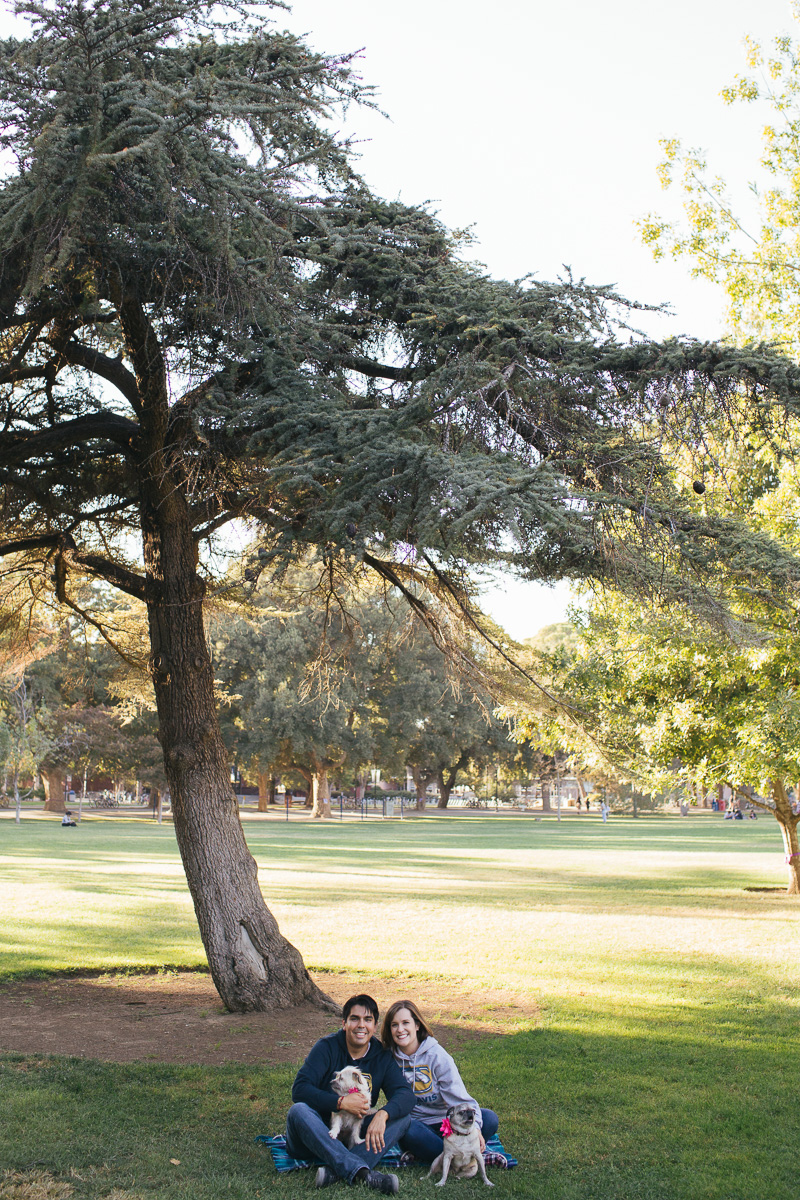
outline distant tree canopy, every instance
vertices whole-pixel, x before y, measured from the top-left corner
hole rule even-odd
[[[42,625],[31,631],[31,651],[0,679],[0,712],[13,737],[0,755],[7,774],[41,775],[47,809],[64,810],[65,776],[72,773],[77,791],[83,776],[106,774],[164,787],[163,761],[155,734],[155,716],[152,703],[132,702],[132,693],[139,691],[137,678],[90,625],[66,611],[50,615],[41,608]],[[141,628],[124,629],[125,605],[115,605],[107,589],[85,589],[80,598],[89,613],[99,605],[109,626],[113,625],[120,643],[141,638]],[[8,631],[0,631],[0,646],[9,640]]]
[[[706,609],[725,610],[714,571],[724,561],[732,593],[757,577],[776,594],[798,578],[798,562],[766,537],[752,538],[731,517],[708,515],[675,487],[662,443],[694,445],[710,412],[739,410],[761,399],[795,412],[800,396],[800,371],[766,352],[686,343],[651,344],[614,324],[634,311],[608,291],[577,282],[497,282],[463,260],[461,243],[424,209],[378,199],[354,171],[346,141],[329,132],[340,105],[370,98],[347,58],[323,56],[267,23],[272,4],[214,6],[174,0],[35,0],[21,5],[33,34],[0,42],[0,138],[5,172],[0,190],[0,549],[34,598],[53,587],[61,604],[76,605],[77,581],[102,578],[147,608],[151,671],[178,841],[214,981],[229,1008],[241,1010],[322,998],[263,902],[238,819],[216,709],[202,614],[224,528],[238,520],[258,531],[259,549],[247,577],[316,549],[335,580],[359,563],[401,591],[444,646],[449,631],[444,607],[469,610],[469,573],[484,564],[507,565],[526,578],[607,578],[628,588],[657,589]],[[474,668],[491,683],[486,662]]]

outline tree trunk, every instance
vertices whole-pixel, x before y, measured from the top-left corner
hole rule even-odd
[[[164,463],[162,476],[157,461],[148,463],[149,492],[142,502],[143,553],[147,576],[147,604],[151,649],[151,662],[161,742],[170,791],[176,836],[212,977],[226,1008],[237,1012],[289,1007],[306,1001],[335,1010],[337,1006],[317,988],[306,971],[300,953],[282,935],[259,890],[256,863],[248,850],[230,781],[228,755],[221,736],[213,693],[213,674],[203,626],[202,607],[205,587],[195,570],[195,549],[184,496]]]
[[[435,773],[412,767],[411,771],[415,786],[416,792],[416,810],[422,812],[426,811],[427,797],[427,788],[429,784],[435,777]]]
[[[785,848],[785,860],[788,872],[787,895],[800,895],[800,844],[798,840],[797,827],[800,818],[793,813],[782,779],[775,779],[773,783],[773,798],[775,802],[775,816],[780,826]]]
[[[258,811],[263,812],[268,811],[270,803],[274,800],[274,790],[275,780],[273,775],[259,770],[257,775],[258,791]]]
[[[542,807],[543,812],[552,812],[550,802],[551,790],[550,783],[545,781],[541,781]]]
[[[330,785],[327,767],[317,766],[312,779],[312,815],[316,818],[331,818],[330,791]]]
[[[203,626],[204,583],[197,573],[197,548],[190,519],[186,465],[182,455],[181,415],[171,411],[167,367],[159,342],[136,292],[126,292],[124,282],[116,275],[109,279],[110,298],[116,307],[137,386],[138,430],[130,449],[137,470],[152,674],[158,717],[158,730],[171,797],[175,832],[213,980],[226,1006],[234,1012],[292,1006],[307,1001],[339,1011],[337,1006],[316,987],[306,970],[299,952],[283,937],[259,890],[256,864],[247,847],[231,785],[228,756],[221,735],[214,697],[213,674]]]
[[[444,766],[438,770],[435,777],[439,788],[439,794],[438,807],[443,809],[447,808],[450,796],[457,780],[459,772],[465,768],[470,758],[470,751],[463,751],[452,767],[447,777]]]
[[[259,890],[256,864],[247,847],[230,781],[228,755],[220,734],[213,694],[213,676],[202,623],[202,585],[194,570],[190,537],[179,538],[174,527],[163,532],[163,550],[155,537],[145,537],[146,560],[155,573],[163,562],[164,585],[157,600],[148,604],[152,652],[152,665],[159,720],[159,732],[170,789],[176,835],[213,980],[226,1006],[232,1011],[249,1011],[290,1006],[308,1000],[325,1007],[332,1004],[310,979],[298,951],[282,935]]]
[[[65,776],[63,772],[56,769],[50,770],[42,768],[41,772],[45,794],[44,811],[63,813],[66,809],[65,800]]]

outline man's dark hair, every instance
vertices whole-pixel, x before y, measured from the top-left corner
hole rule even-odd
[[[355,1006],[362,1006],[371,1012],[377,1025],[379,1014],[377,1002],[371,996],[364,994],[358,994],[348,999],[343,1006],[342,1013],[343,1020],[347,1020],[350,1013]]]

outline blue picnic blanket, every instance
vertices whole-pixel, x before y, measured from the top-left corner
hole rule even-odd
[[[278,1172],[283,1173],[303,1168],[323,1166],[322,1162],[291,1158],[287,1151],[285,1137],[281,1135],[259,1135],[253,1140],[268,1146],[275,1166]],[[402,1165],[400,1161],[401,1151],[397,1144],[387,1150],[380,1160],[381,1169],[394,1170]],[[486,1152],[498,1153],[506,1157],[508,1170],[517,1166],[517,1160],[509,1155],[496,1135],[487,1141]]]

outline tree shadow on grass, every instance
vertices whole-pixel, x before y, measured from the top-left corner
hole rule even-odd
[[[655,1200],[762,1200],[791,1200],[797,1193],[794,1153],[800,1128],[796,1098],[800,1077],[800,1062],[795,1047],[795,1016],[780,1005],[764,1004],[755,1013],[745,992],[701,1013],[687,1011],[676,1021],[674,1012],[637,1006],[623,1016],[582,1015],[583,1028],[545,1028],[471,1046],[461,1056],[465,1077],[480,1101],[506,1113],[501,1128],[527,1175],[527,1189],[518,1193],[538,1200],[651,1198]]]

